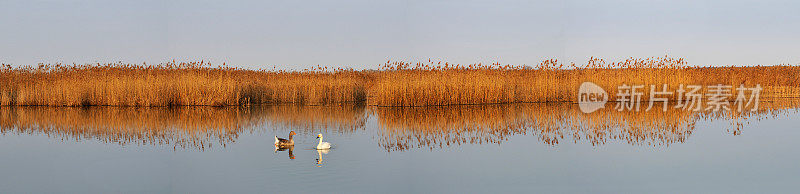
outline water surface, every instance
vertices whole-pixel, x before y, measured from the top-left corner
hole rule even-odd
[[[310,192],[361,193],[455,192],[484,193],[501,191],[516,192],[668,192],[794,192],[794,183],[800,182],[799,143],[794,139],[800,136],[798,101],[762,102],[761,108],[754,112],[694,112],[681,110],[637,112],[619,112],[609,108],[588,114],[580,112],[575,104],[526,104],[401,108],[390,108],[348,105],[334,106],[271,106],[224,108],[200,107],[174,108],[124,108],[102,107],[86,108],[0,107],[0,193],[84,193],[89,192],[118,193],[241,193]],[[295,148],[277,151],[272,143],[275,135],[285,138],[292,129],[297,132]],[[313,150],[318,132],[335,147],[328,151]]]

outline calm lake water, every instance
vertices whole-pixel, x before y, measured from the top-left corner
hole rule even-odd
[[[0,107],[0,193],[371,193],[492,193],[496,192],[621,193],[663,192],[668,193],[793,193],[800,179],[800,115],[797,101],[763,102],[759,111],[740,113],[703,113],[678,110],[637,112],[619,112],[610,107],[588,114],[580,112],[575,104],[529,104],[404,108],[384,108],[365,106],[271,106],[240,108],[116,108],[106,107],[86,108]],[[275,151],[274,136],[286,138],[290,131],[297,131],[293,149]],[[328,151],[313,150],[318,132],[335,147]]]

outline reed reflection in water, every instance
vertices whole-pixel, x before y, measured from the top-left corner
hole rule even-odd
[[[731,128],[725,129],[735,135],[742,134],[741,129],[752,120],[758,120],[768,117],[774,117],[791,110],[796,111],[800,104],[798,100],[782,100],[778,101],[763,102],[757,111],[739,112],[697,112],[679,109],[640,111],[619,111],[612,109],[609,103],[606,108],[588,114],[581,112],[574,103],[545,103],[494,105],[478,105],[433,107],[375,108],[380,127],[380,140],[379,145],[389,151],[404,150],[414,148],[440,148],[452,145],[493,143],[498,145],[515,134],[534,135],[545,144],[556,145],[570,138],[574,143],[587,142],[593,145],[601,145],[614,140],[632,145],[667,146],[673,143],[683,143],[691,135],[697,121],[725,119],[731,122]]]
[[[80,108],[64,107],[0,107],[0,132],[5,135],[10,134],[41,134],[66,141],[97,140],[101,142],[125,145],[171,145],[175,148],[195,148],[202,150],[216,146],[224,147],[228,144],[235,142],[241,133],[262,131],[267,126],[273,126],[277,129],[298,128],[302,132],[324,131],[330,129],[340,133],[346,133],[363,127],[366,119],[363,106],[329,107],[315,106],[311,107],[289,106],[263,106],[259,107],[229,107],[225,108],[207,107],[153,108],[97,107]]]
[[[3,107],[0,111],[0,130],[4,133],[24,133],[29,134],[38,133],[64,140],[76,140],[93,139],[103,142],[109,143],[145,145],[171,145],[182,148],[191,147],[202,149],[218,144],[222,146],[234,142],[241,132],[257,123],[261,119],[248,109],[229,108],[188,107],[184,108],[130,108],[108,107],[73,108],[57,107]]]
[[[351,133],[356,131],[365,129],[365,127],[368,117],[366,113],[366,106],[362,105],[321,106],[304,106],[291,105],[287,106],[266,106],[258,108],[269,113],[264,116],[265,123],[270,126],[276,133],[281,134],[288,132],[287,129],[295,129],[298,134],[306,136],[320,132],[330,132],[342,134]]]
[[[242,132],[284,134],[291,130],[297,131],[300,136],[321,132],[341,134],[348,134],[367,129],[367,124],[371,116],[378,122],[375,131],[379,147],[387,151],[396,151],[417,148],[432,149],[464,144],[500,144],[513,135],[534,135],[542,142],[549,145],[557,145],[568,140],[576,143],[585,142],[594,145],[602,145],[611,141],[643,146],[667,146],[674,143],[681,143],[691,136],[698,120],[725,120],[731,123],[727,131],[734,135],[742,134],[742,128],[753,121],[776,116],[789,111],[796,111],[800,104],[798,100],[763,101],[758,111],[746,112],[695,112],[678,109],[641,111],[637,112],[613,110],[610,106],[590,114],[583,113],[573,103],[549,103],[392,108],[357,105],[323,106],[297,106],[293,105],[219,108],[207,107],[163,108],[131,108],[109,107],[75,108],[31,107],[0,107],[0,131],[4,134],[41,134],[66,141],[96,140],[102,142],[126,145],[170,145],[176,148],[195,148],[202,150],[213,146],[222,147],[235,142]],[[275,152],[288,150],[289,158],[293,158],[293,148],[276,148]],[[324,153],[319,153],[319,164]]]

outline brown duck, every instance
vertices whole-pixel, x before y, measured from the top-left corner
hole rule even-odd
[[[278,138],[279,137],[275,136],[275,145],[278,146],[289,146],[294,145],[293,136],[297,134],[293,131],[292,130],[289,134],[288,139]]]

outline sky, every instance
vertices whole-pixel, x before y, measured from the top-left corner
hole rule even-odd
[[[359,69],[374,69],[386,61],[423,61],[432,60],[466,64],[470,63],[535,64],[547,59],[585,63],[591,56],[614,60],[636,57],[670,56],[686,58],[691,64],[708,65],[800,64],[800,1],[677,0],[659,1],[589,1],[576,0],[558,1],[474,0],[459,1],[421,0],[390,1],[372,0],[302,0],[204,1],[162,0],[114,1],[74,0],[0,0],[0,63],[19,65],[34,65],[38,63],[96,63],[117,62],[154,64],[169,61],[209,61],[247,68],[304,69],[318,65]]]

